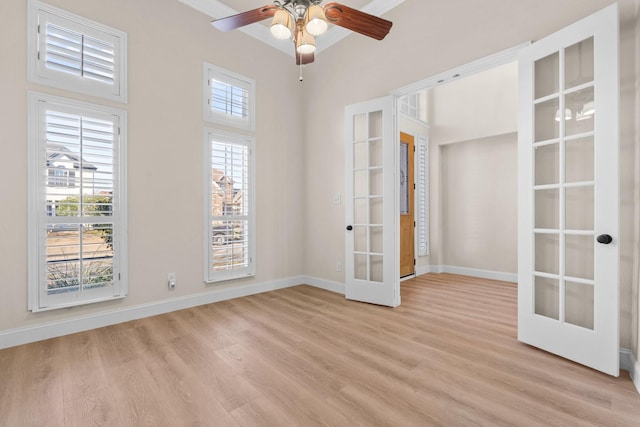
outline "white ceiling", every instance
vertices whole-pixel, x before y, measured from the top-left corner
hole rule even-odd
[[[270,4],[271,0],[244,0],[240,2],[236,0],[177,0],[209,16],[213,19],[217,19],[254,9]],[[272,47],[288,54],[293,57],[294,51],[290,42],[278,40],[271,36],[268,27],[269,22],[263,22],[250,25],[237,29]],[[347,6],[358,9],[366,13],[378,16],[382,15],[405,1],[406,0],[346,0],[337,2]],[[330,29],[316,40],[318,53],[353,33],[341,27],[330,25]],[[241,8],[237,4],[242,3]]]

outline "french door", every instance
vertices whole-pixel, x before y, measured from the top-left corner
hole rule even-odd
[[[615,4],[523,49],[519,57],[519,133],[518,340],[615,376],[619,375],[619,292],[618,157],[619,145],[618,112],[619,95],[618,52],[618,10]]]
[[[396,170],[396,153],[398,149],[395,136],[394,107],[393,97],[385,97],[349,106],[345,109],[345,150],[346,174],[345,179],[346,245],[345,250],[346,298],[380,305],[395,306],[400,305],[400,297],[397,220],[398,208]]]

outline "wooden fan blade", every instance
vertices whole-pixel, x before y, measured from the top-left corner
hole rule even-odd
[[[314,53],[306,54],[300,54],[296,52],[295,51],[296,61],[296,65],[307,64],[314,62],[315,58],[315,57]]]
[[[261,21],[268,18],[273,17],[278,8],[274,5],[268,5],[263,7],[252,10],[227,17],[214,20],[210,22],[214,27],[221,31],[228,31]]]
[[[375,39],[382,40],[389,32],[393,24],[392,22],[334,2],[331,2],[324,6],[324,11],[328,21],[334,24]]]

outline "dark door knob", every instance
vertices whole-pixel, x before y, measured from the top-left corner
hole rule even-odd
[[[348,225],[346,228],[346,230],[350,231],[354,228],[350,225]]]
[[[597,241],[602,244],[610,244],[613,240],[612,236],[611,236],[607,234],[602,234],[597,237]]]

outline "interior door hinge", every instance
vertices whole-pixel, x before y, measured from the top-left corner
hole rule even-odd
[[[415,267],[416,264],[416,259],[414,257],[413,263]]]
[[[413,224],[414,228],[416,227],[416,222],[415,220]]]

